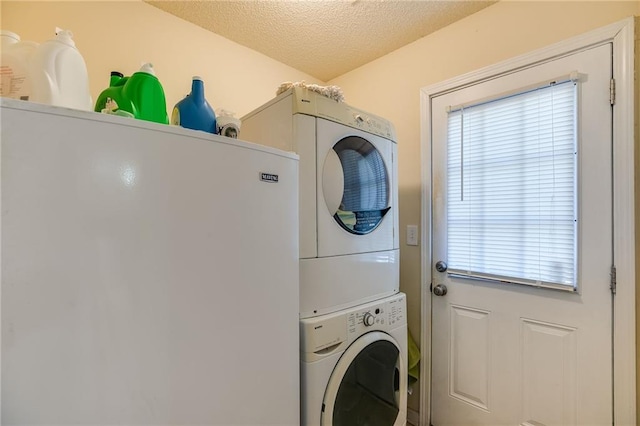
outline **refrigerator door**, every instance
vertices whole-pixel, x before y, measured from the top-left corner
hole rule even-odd
[[[268,424],[291,425],[299,423],[298,285],[298,163],[296,155],[219,136],[140,121],[4,100],[1,104],[1,215],[2,424]]]

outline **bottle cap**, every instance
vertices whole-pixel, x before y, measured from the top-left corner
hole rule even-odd
[[[147,73],[155,76],[155,72],[153,68],[153,64],[151,63],[144,63],[141,67],[139,71],[140,72]]]
[[[68,45],[72,47],[75,47],[75,43],[72,38],[73,37],[73,33],[72,32],[68,30],[64,30],[60,28],[56,27],[56,34],[55,41],[57,41]]]

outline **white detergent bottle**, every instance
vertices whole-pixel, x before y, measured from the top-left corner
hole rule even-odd
[[[75,46],[71,32],[57,28],[56,37],[41,44],[32,56],[30,63],[30,73],[32,84],[32,101],[51,105],[60,106],[76,109],[92,111],[93,106],[90,94],[87,68],[82,56]]]
[[[0,30],[1,48],[0,71],[0,96],[16,99],[29,100],[32,94],[31,85],[31,81],[29,75],[29,64],[32,54],[36,51],[38,44],[34,42],[22,41],[18,35],[10,31]]]

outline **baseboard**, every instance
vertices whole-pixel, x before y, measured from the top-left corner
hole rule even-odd
[[[416,426],[420,426],[420,413],[411,409],[407,409],[407,424],[409,425]]]

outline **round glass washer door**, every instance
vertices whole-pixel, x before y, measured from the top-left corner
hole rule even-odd
[[[400,412],[402,380],[400,351],[396,343],[387,334],[380,332],[370,332],[354,342],[337,363],[328,384],[323,403],[323,410],[320,423],[324,426],[350,426],[354,425],[393,426]]]
[[[373,144],[361,137],[355,136],[350,136],[340,140],[329,151],[323,167],[323,191],[326,205],[330,213],[341,227],[350,233],[358,235],[364,235],[373,231],[382,221],[384,216],[390,209],[390,178],[383,157]]]

